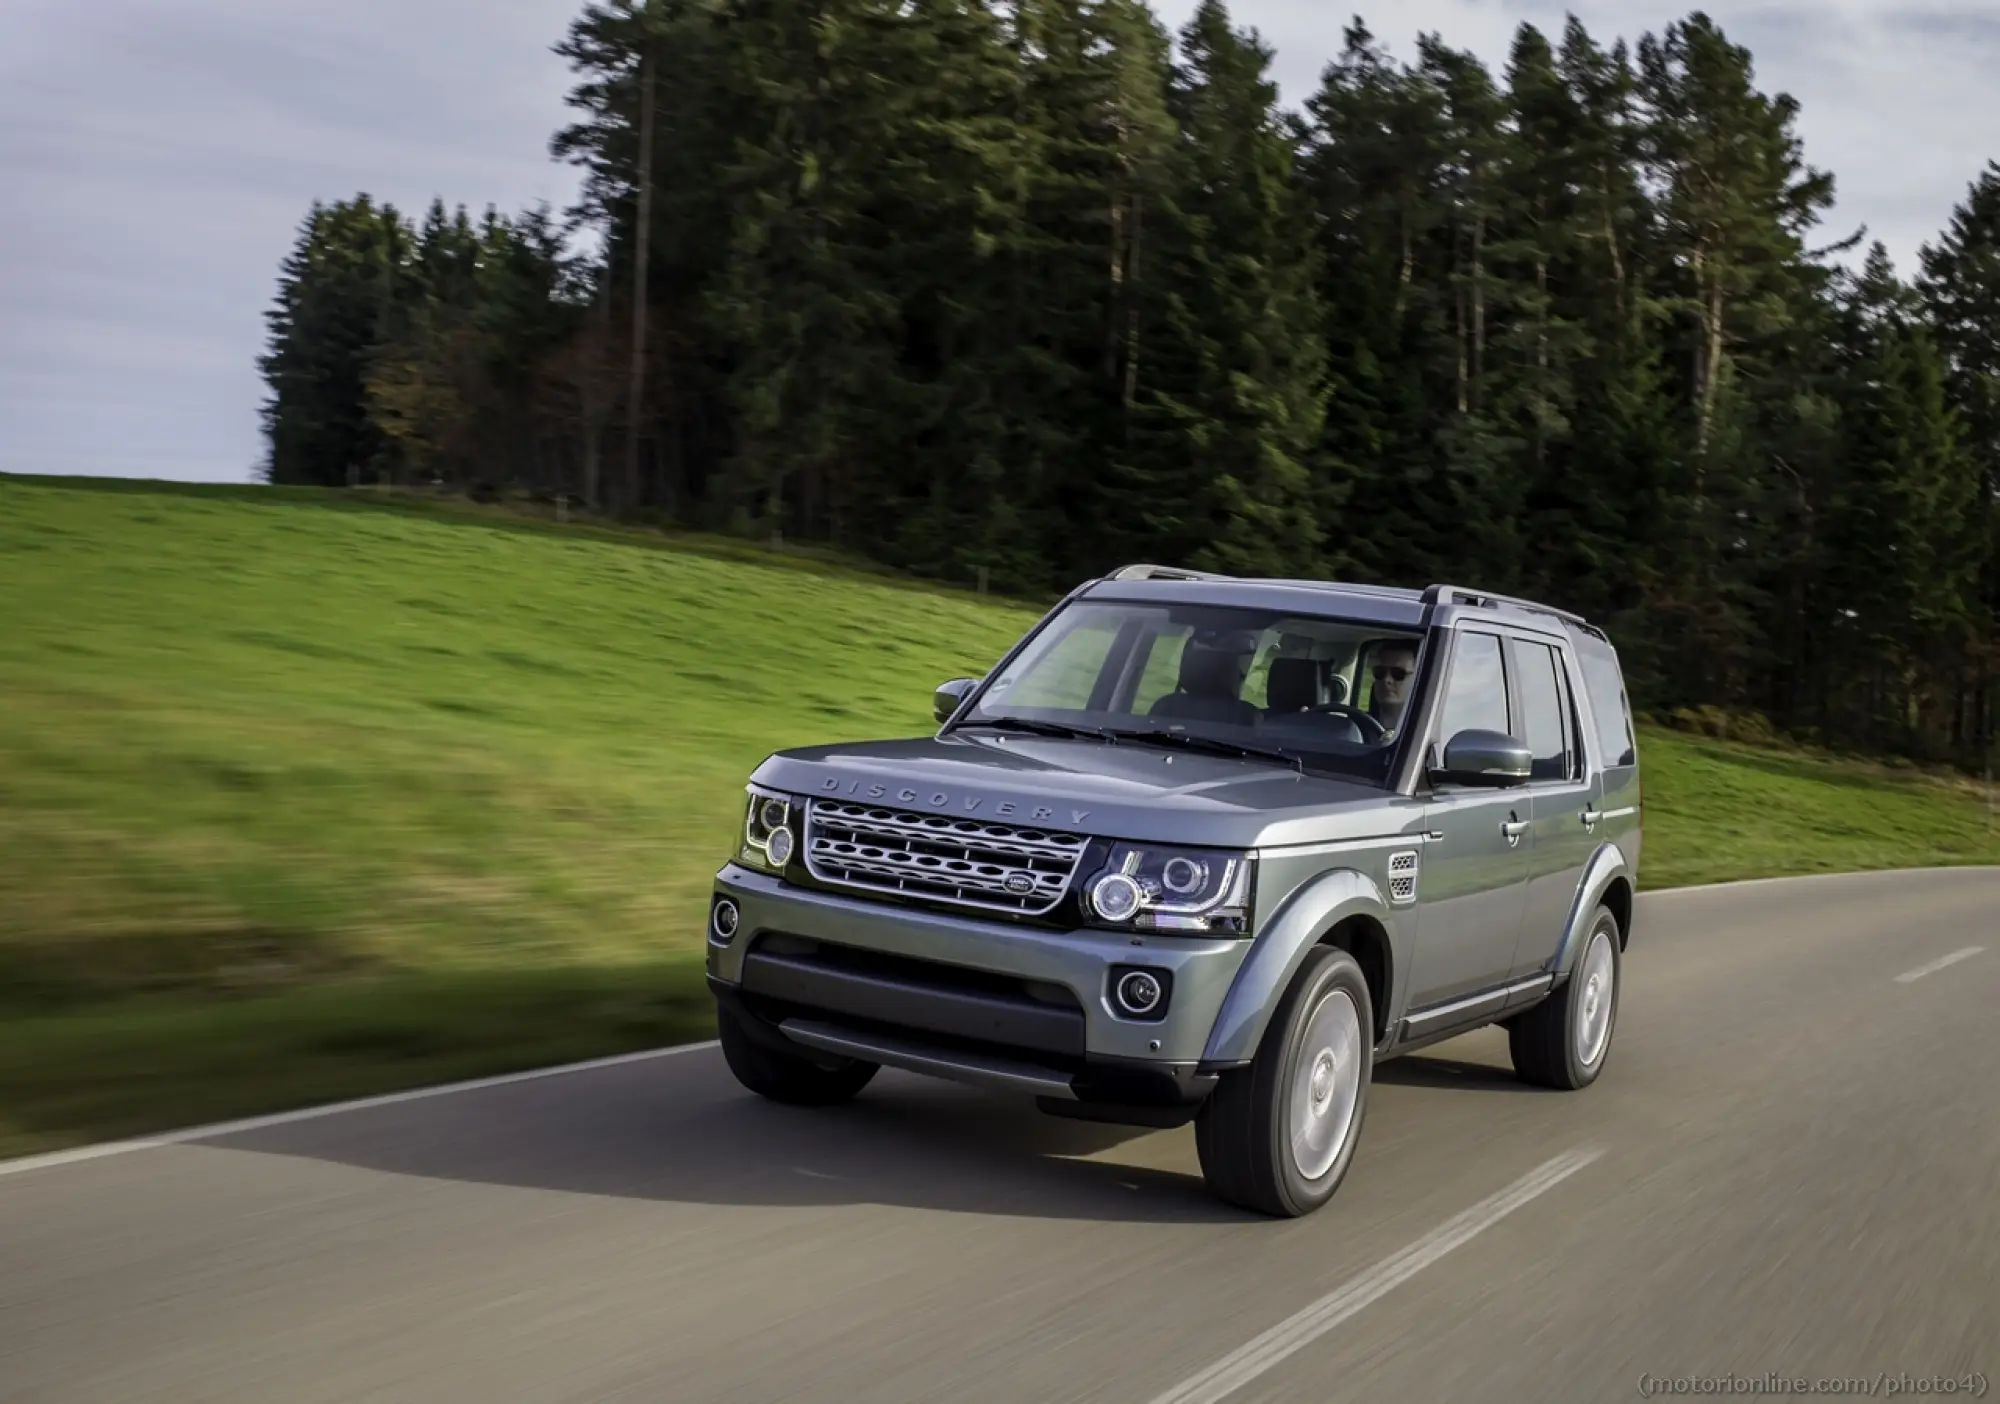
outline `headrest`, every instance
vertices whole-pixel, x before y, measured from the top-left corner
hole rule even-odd
[[[1181,690],[1192,695],[1234,699],[1239,694],[1246,656],[1235,652],[1204,647],[1191,640],[1183,648],[1179,668],[1179,685]]]
[[[1319,664],[1316,660],[1305,657],[1276,657],[1270,661],[1267,679],[1267,705],[1273,711],[1294,712],[1317,704]]]

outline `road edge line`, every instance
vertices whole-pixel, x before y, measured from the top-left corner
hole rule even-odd
[[[715,1048],[719,1041],[710,1039],[471,1079],[436,1084],[141,1136],[0,1160],[0,1178],[97,1159],[184,1144],[422,1100],[609,1069]]]
[[[1861,879],[1897,876],[1935,876],[1968,872],[2000,873],[2000,863],[1968,863],[1906,868],[1873,868],[1778,875],[1644,889],[1637,893],[1638,900],[1647,901],[1683,894],[1704,894],[1779,884],[1794,884],[1843,879]]]

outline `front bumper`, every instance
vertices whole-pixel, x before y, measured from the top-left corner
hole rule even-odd
[[[911,908],[800,888],[733,863],[717,874],[713,900],[731,900],[739,916],[726,940],[710,925],[706,942],[708,978],[718,1000],[744,1021],[753,1036],[779,1040],[791,1051],[858,1057],[937,1076],[1033,1093],[1052,1111],[1155,1107],[1166,1113],[1198,1105],[1223,1069],[1201,1062],[1214,1021],[1251,944],[1247,940],[1093,930],[1052,930]],[[1167,990],[1163,1011],[1143,1019],[1124,1014],[1112,1001],[1113,980],[1135,966],[1154,974]]]

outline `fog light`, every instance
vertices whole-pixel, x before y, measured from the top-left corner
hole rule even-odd
[[[1148,1017],[1159,1009],[1165,996],[1165,990],[1160,980],[1150,972],[1142,970],[1131,970],[1119,977],[1114,986],[1114,996],[1122,1012],[1137,1017]]]
[[[738,928],[740,917],[738,909],[733,901],[725,897],[717,900],[712,908],[711,921],[711,932],[715,939],[725,944],[732,939]]]

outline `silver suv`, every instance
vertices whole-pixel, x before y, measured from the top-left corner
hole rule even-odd
[[[1050,1114],[1152,1127],[1194,1124],[1205,1179],[1222,1199],[1272,1215],[1303,1215],[1327,1201],[1345,1176],[1363,1123],[1374,1063],[1497,1022],[1506,1027],[1518,1076],[1549,1088],[1582,1089],[1600,1076],[1612,1038],[1641,850],[1641,777],[1618,656],[1602,632],[1572,613],[1448,584],[1419,591],[1131,566],[1073,590],[984,677],[939,688],[933,737],[805,748],[772,755],[752,774],[740,844],[715,879],[706,961],[727,1063],[746,1088],[781,1102],[822,1105],[854,1097],[882,1065],[1031,1095]]]

